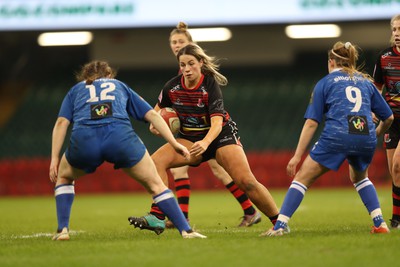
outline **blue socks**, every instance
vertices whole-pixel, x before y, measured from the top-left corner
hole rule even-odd
[[[379,227],[384,220],[383,219],[382,213],[380,208],[380,204],[378,198],[375,187],[374,186],[371,181],[367,177],[359,182],[354,184],[355,188],[359,194],[362,200],[362,201],[367,209],[373,220],[374,224],[375,227]]]
[[[56,187],[55,188],[55,195],[57,214],[58,226],[57,231],[61,231],[66,226],[69,230],[69,223],[72,204],[74,200],[74,196],[75,194],[74,189],[74,185],[64,184],[65,185],[60,185]]]
[[[285,197],[280,213],[290,218],[292,216],[299,206],[303,199],[307,188],[306,186],[299,182],[293,181]]]
[[[306,186],[299,182],[295,181],[294,180],[289,188],[282,205],[280,213],[278,217],[278,221],[276,223],[274,227],[274,231],[280,228],[286,228],[287,226],[288,221],[297,209],[301,203],[308,188]]]
[[[153,197],[154,201],[163,213],[168,216],[168,218],[172,221],[174,225],[179,231],[180,232],[184,231],[189,232],[191,231],[191,227],[190,227],[179,206],[171,190],[168,189]]]
[[[286,195],[279,215],[278,220],[274,227],[274,231],[280,228],[286,228],[289,220],[301,203],[304,197],[307,187],[299,182],[293,181]],[[383,217],[375,187],[369,179],[366,178],[361,181],[354,184],[354,185],[370,215],[373,221],[375,227],[379,227],[384,220]]]

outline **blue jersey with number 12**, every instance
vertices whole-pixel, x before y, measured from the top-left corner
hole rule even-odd
[[[98,125],[107,124],[115,121],[130,124],[129,116],[137,120],[144,121],[144,115],[153,108],[141,97],[124,83],[116,79],[98,79],[88,86],[84,81],[78,83],[72,87],[64,99],[59,113],[59,117],[65,117],[74,124],[74,129],[84,125]]]
[[[374,112],[379,119],[384,120],[391,116],[392,112],[386,102],[372,83],[371,81],[358,74],[352,76],[340,70],[335,70],[320,80],[315,86],[311,100],[304,117],[307,119],[312,119],[316,121],[320,124],[325,116],[325,125],[318,143],[328,151],[335,152],[346,152],[350,153],[367,152],[375,151],[377,141],[376,134],[371,112]]]

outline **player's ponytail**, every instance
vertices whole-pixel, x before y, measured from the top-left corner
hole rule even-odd
[[[82,68],[80,72],[76,74],[76,77],[77,81],[85,81],[86,84],[92,84],[94,80],[101,78],[114,78],[116,75],[116,71],[110,67],[108,63],[104,61],[92,61],[92,62],[85,64]]]
[[[362,71],[363,67],[364,67],[364,63],[358,66],[357,67],[357,63],[359,56],[358,47],[349,42],[344,43],[340,41],[334,44],[332,48],[328,52],[328,58],[334,60],[335,60],[337,66],[342,68],[342,70],[352,76],[355,74],[359,74],[371,80],[372,80],[370,76]]]

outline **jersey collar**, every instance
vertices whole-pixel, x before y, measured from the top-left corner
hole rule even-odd
[[[204,78],[204,74],[201,74],[201,77],[199,81],[195,87],[193,88],[188,88],[185,86],[184,79],[184,75],[182,75],[181,80],[182,87],[186,90],[194,90],[198,89],[203,82]]]

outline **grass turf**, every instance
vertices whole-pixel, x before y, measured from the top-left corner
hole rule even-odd
[[[398,246],[400,230],[393,230],[389,235],[373,235],[369,234],[372,221],[354,189],[319,189],[315,188],[308,191],[302,204],[290,222],[292,233],[283,237],[265,238],[257,237],[272,225],[264,215],[262,222],[250,228],[238,228],[242,214],[240,207],[234,198],[226,191],[216,192],[192,192],[190,218],[191,225],[200,232],[208,236],[208,239],[183,240],[177,230],[167,230],[159,236],[149,231],[136,229],[128,224],[127,217],[143,215],[150,209],[150,196],[139,192],[131,195],[79,195],[78,188],[71,216],[71,240],[66,242],[55,242],[50,239],[56,227],[56,219],[54,198],[47,197],[0,198],[0,263],[1,267],[10,266],[156,266],[260,266],[395,266],[397,262]],[[391,192],[389,187],[377,189],[386,222],[391,217]],[[286,190],[271,190],[278,206],[282,204]]]

